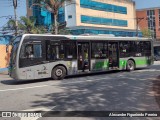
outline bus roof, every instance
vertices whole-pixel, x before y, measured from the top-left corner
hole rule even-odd
[[[83,35],[58,35],[44,34],[23,34],[23,37],[28,37],[26,36],[31,37],[59,37],[63,38],[61,37],[67,38],[71,40],[127,40],[125,41],[130,40],[134,40],[132,41],[137,40],[143,40],[147,41],[152,39],[151,38],[147,38],[135,37],[116,37],[112,36],[98,35],[91,35],[87,36]]]

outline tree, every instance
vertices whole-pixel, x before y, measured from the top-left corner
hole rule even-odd
[[[4,28],[3,26],[3,31],[8,30],[15,30],[16,28],[15,20],[14,19],[10,19],[7,23],[7,24]]]
[[[20,32],[24,33],[37,34],[46,33],[47,31],[45,27],[43,26],[35,26],[35,18],[29,18],[22,16],[18,22],[18,32],[22,31]],[[15,20],[12,19],[7,22],[7,26],[2,29],[4,30],[15,30],[16,26],[15,24]]]
[[[71,34],[69,28],[66,27],[66,23],[62,24],[59,24],[57,21],[58,29],[58,33],[63,35],[67,35]],[[53,24],[54,25],[50,25],[48,29],[49,31],[47,32],[52,33],[54,32],[55,34],[55,25]]]
[[[142,31],[142,35],[145,37],[152,37],[152,33],[151,30],[147,29],[143,29]]]
[[[34,0],[33,4],[31,5],[34,6],[38,6],[42,8],[44,8],[48,11],[52,13],[53,13],[54,17],[54,28],[55,34],[58,34],[58,24],[57,20],[58,16],[58,10],[65,5],[65,2],[69,3],[67,4],[72,4],[72,1],[74,0]]]
[[[24,32],[26,33],[32,33],[33,32],[35,28],[34,23],[35,19],[30,19],[23,16],[19,18],[21,19],[18,25],[20,30],[26,31]]]

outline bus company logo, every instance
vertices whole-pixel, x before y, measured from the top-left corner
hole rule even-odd
[[[2,112],[2,117],[12,117],[12,116],[11,112]]]

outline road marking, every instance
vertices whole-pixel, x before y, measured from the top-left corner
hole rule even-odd
[[[0,90],[0,92],[12,91],[21,90],[27,89],[38,88],[43,87],[50,86],[52,85],[42,85],[40,86],[35,86],[22,88],[10,89]]]
[[[36,88],[40,88],[50,86],[56,86],[56,84],[51,84],[53,85],[44,85],[38,86],[26,87],[22,88],[8,89],[0,90],[0,92],[14,91],[21,90],[32,89]],[[108,79],[109,77],[105,78],[95,79],[84,80],[83,78],[82,81],[77,81],[79,80],[72,82],[60,83],[61,85],[72,84],[77,83],[81,83],[86,82],[84,83],[89,82],[100,80]]]

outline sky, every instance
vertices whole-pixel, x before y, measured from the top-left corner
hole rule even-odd
[[[8,19],[5,19],[7,18],[2,16],[7,16],[12,15],[14,18],[14,11],[13,7],[12,0],[0,0],[0,29],[7,23]],[[136,9],[146,8],[153,7],[160,7],[160,0],[132,0],[136,2]],[[17,14],[19,18],[21,16],[26,16],[26,0],[18,0]]]

